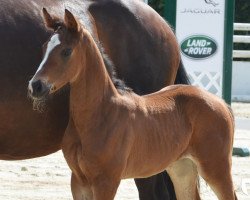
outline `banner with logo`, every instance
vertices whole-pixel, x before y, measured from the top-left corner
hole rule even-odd
[[[176,33],[180,46],[184,65],[190,77],[192,84],[200,86],[215,94],[222,96],[223,61],[224,55],[224,34],[225,4],[225,0],[177,0],[176,4]]]

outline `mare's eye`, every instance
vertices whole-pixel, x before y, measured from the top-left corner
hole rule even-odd
[[[61,51],[61,55],[64,57],[69,57],[72,53],[72,49],[71,48],[67,48]]]

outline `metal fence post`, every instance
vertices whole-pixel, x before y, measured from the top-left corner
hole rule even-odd
[[[231,100],[232,80],[232,68],[233,54],[232,56],[233,48],[233,32],[234,14],[234,10],[235,0],[229,0],[225,1],[225,3],[226,8],[225,9],[225,21],[224,42],[224,53],[223,72],[223,93],[222,95],[225,101],[229,104],[231,104]]]
[[[164,5],[165,5],[164,8],[164,17],[172,27],[174,30],[175,32],[176,24],[176,8],[177,4],[176,0],[165,0]]]

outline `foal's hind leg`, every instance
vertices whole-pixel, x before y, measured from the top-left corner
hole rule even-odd
[[[175,162],[168,167],[167,170],[173,182],[177,200],[200,200],[197,181],[198,183],[198,175],[197,168],[193,162],[193,161],[187,158],[185,158]]]
[[[215,193],[219,200],[237,200],[237,198],[233,188],[233,183],[231,173],[231,163],[230,159],[229,159],[217,158],[219,159],[214,159],[213,161],[201,163],[198,168],[199,173],[209,185],[211,188]]]
[[[92,191],[90,187],[87,183],[87,182],[83,185],[79,183],[74,174],[72,172],[71,181],[71,189],[73,197],[74,200],[91,200],[93,199],[93,195]]]

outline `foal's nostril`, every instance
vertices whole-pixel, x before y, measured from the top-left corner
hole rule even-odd
[[[30,85],[32,86],[29,89],[30,92],[33,97],[41,97],[47,93],[49,89],[41,80],[34,80],[36,81],[32,81]]]
[[[40,93],[41,93],[43,88],[42,84],[43,83],[39,80],[32,82],[32,87],[33,93],[39,94]]]

